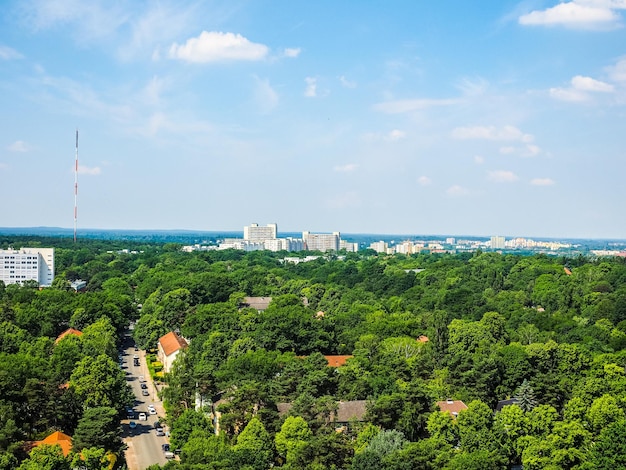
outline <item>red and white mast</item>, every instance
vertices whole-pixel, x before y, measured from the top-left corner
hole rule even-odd
[[[74,238],[74,243],[76,243],[77,237],[77,203],[78,181],[78,129],[76,129],[76,136],[75,159],[75,171],[74,194],[74,234],[73,232]]]

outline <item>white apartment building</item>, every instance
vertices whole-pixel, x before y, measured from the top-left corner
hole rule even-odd
[[[490,240],[490,245],[492,249],[504,249],[505,247],[505,237],[501,236],[492,236]]]
[[[256,241],[260,240],[277,239],[277,224],[269,224],[266,226],[260,226],[254,223],[249,226],[244,226],[244,240],[252,240]]]
[[[0,280],[7,284],[23,283],[25,281],[32,280],[36,281],[42,287],[46,287],[51,285],[54,278],[54,248],[22,248],[18,250],[11,249],[5,250],[0,250]]]
[[[372,242],[368,248],[372,249],[378,253],[387,253],[389,250],[388,242],[381,241],[377,242]]]
[[[315,251],[320,251],[324,252],[329,251],[338,251],[340,244],[340,232],[334,232],[331,234],[318,234],[305,231],[302,236],[304,244],[306,250]]]

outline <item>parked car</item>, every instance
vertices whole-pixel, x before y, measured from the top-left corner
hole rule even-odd
[[[138,378],[139,382],[142,383],[146,382],[145,377],[142,375],[141,374]]]
[[[146,383],[141,383],[140,385],[141,389],[147,389],[148,387]]]
[[[149,394],[148,390],[144,389],[142,389],[142,396],[149,396]]]
[[[139,421],[147,421],[147,416],[145,412],[140,412],[138,416]]]
[[[135,429],[137,427],[137,423],[134,421],[130,421],[129,424],[130,429]]]
[[[162,445],[162,450],[165,452],[170,451],[170,445],[169,443],[165,443],[163,444]]]
[[[150,415],[156,415],[157,413],[155,408],[154,405],[148,405],[148,411]]]
[[[163,428],[157,428],[156,431],[156,435],[159,436],[165,436],[165,434]]]
[[[176,456],[175,455],[174,453],[170,451],[166,451],[164,454],[165,458],[168,459],[172,459]]]
[[[155,429],[160,428],[162,427],[161,422],[157,420],[153,425]]]

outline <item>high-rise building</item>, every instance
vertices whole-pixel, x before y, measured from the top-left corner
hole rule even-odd
[[[269,224],[266,226],[260,226],[254,223],[249,226],[244,226],[244,240],[264,240],[273,239],[277,238],[277,224]]]
[[[504,249],[505,247],[505,237],[501,236],[492,236],[491,239],[491,248],[494,249]]]
[[[334,232],[331,234],[318,234],[305,231],[302,236],[304,244],[306,250],[313,251],[320,251],[324,252],[329,251],[338,251],[340,244],[340,232]]]
[[[22,248],[18,250],[11,249],[5,250],[0,250],[0,280],[7,284],[23,283],[24,281],[33,280],[38,282],[39,286],[46,287],[51,285],[54,278],[54,248]]]

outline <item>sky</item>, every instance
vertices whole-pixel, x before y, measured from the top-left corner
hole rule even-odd
[[[81,228],[134,229],[242,230],[244,225],[277,223],[279,233],[294,231],[572,238],[626,238],[626,0],[505,0],[379,1],[210,0],[3,0],[0,21],[0,227],[74,227],[75,132],[79,131],[77,227]]]

